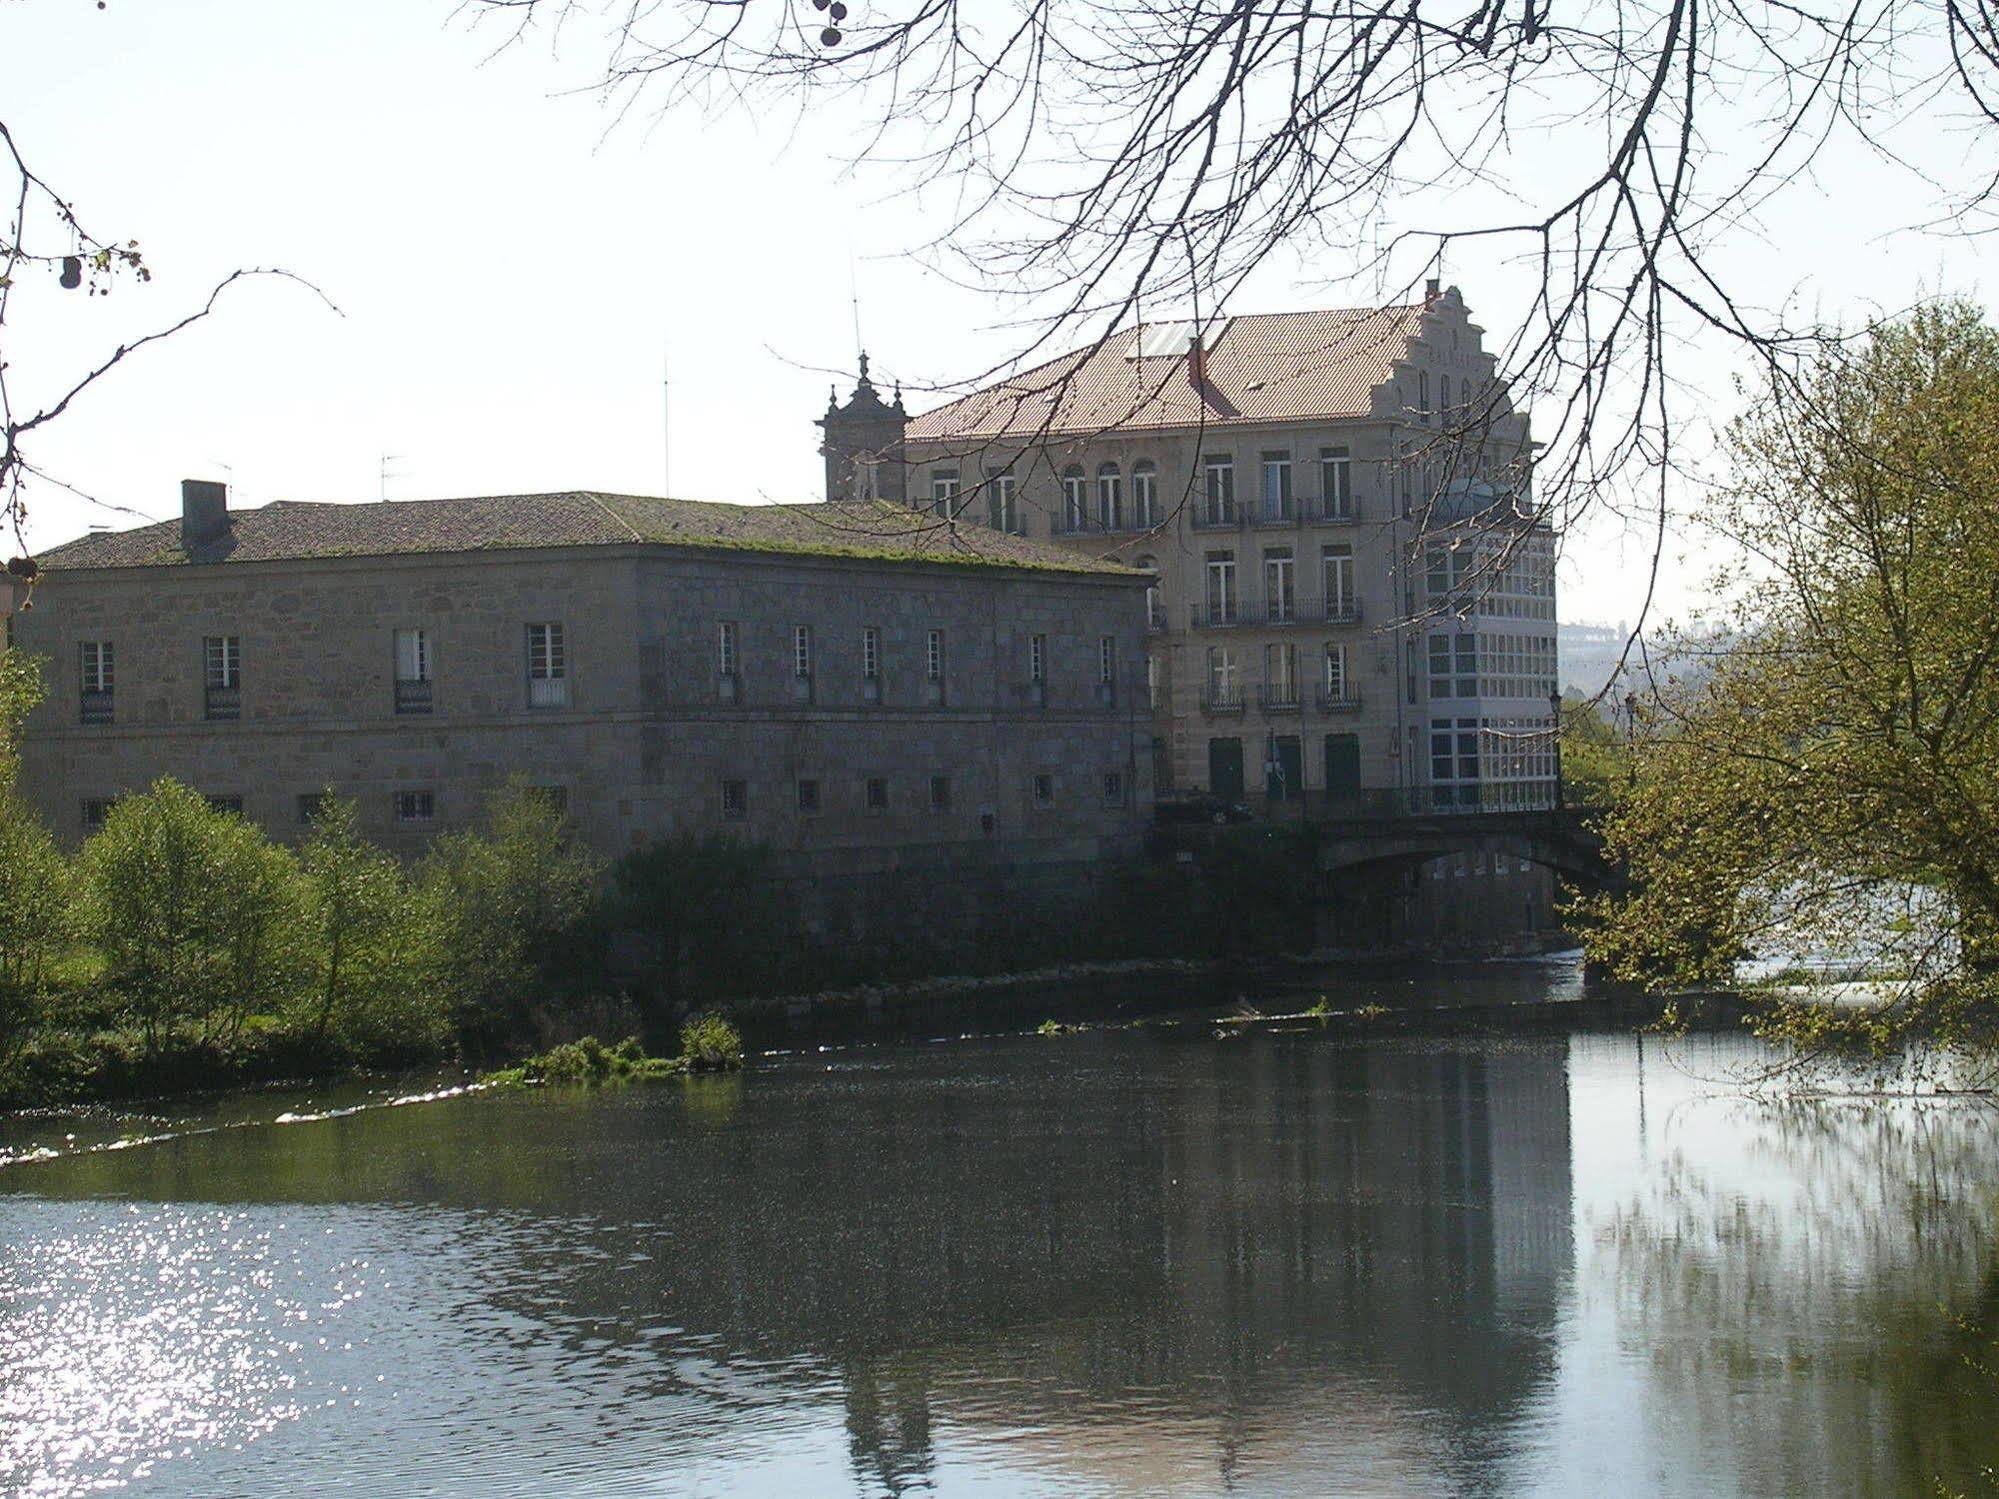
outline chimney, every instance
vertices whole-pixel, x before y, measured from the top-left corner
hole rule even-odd
[[[1189,337],[1187,356],[1187,373],[1190,385],[1200,391],[1206,384],[1205,351],[1202,332],[1198,327]]]
[[[227,501],[227,485],[221,482],[185,479],[181,483],[183,509],[181,529],[182,547],[190,550],[218,539],[229,530],[230,522]]]
[[[1442,287],[1441,278],[1431,278],[1427,280],[1425,298],[1426,302],[1434,302],[1440,298]]]

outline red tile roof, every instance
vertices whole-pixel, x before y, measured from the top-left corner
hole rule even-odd
[[[1130,329],[911,419],[906,434],[910,441],[1066,434],[1364,416],[1374,410],[1374,390],[1391,379],[1427,309],[1421,303],[1370,309],[1342,309],[1233,317],[1211,334],[1201,386],[1190,381],[1186,352],[1167,357],[1129,358],[1145,330]]]

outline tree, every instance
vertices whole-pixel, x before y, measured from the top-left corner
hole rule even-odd
[[[404,1053],[433,1051],[447,1038],[449,1014],[428,983],[436,967],[435,933],[398,862],[359,836],[356,804],[329,795],[321,803],[311,831],[298,853],[308,898],[313,972],[303,991],[304,1031],[318,1044],[337,1039],[365,1049],[387,1047]]]
[[[1716,530],[1744,559],[1721,586],[1732,602],[1725,634],[1692,637],[1704,670],[1667,681],[1638,700],[1626,798],[1603,825],[1609,852],[1629,869],[1633,890],[1586,906],[1589,946],[1623,976],[1673,984],[1727,979],[1744,953],[1850,956],[1895,979],[1892,1003],[1875,1010],[1788,1007],[1773,1029],[1793,1040],[1887,1051],[1903,1041],[1990,1042],[1999,1010],[1999,519],[1999,334],[1964,302],[1944,302],[1874,331],[1862,346],[1826,354],[1801,384],[1775,380],[1731,434],[1738,476],[1714,509]]]
[[[563,817],[548,794],[516,781],[491,796],[485,831],[446,834],[436,841],[418,871],[419,891],[438,933],[442,962],[440,983],[457,1007],[461,1033],[475,1041],[491,1043],[523,1029],[532,1001],[558,977],[564,948],[586,916],[599,872],[597,861],[569,838]]]
[[[1271,0],[851,0],[709,0],[636,7],[607,0],[471,0],[479,19],[573,38],[595,20],[607,43],[600,88],[620,113],[692,102],[822,114],[836,100],[861,117],[831,116],[856,163],[886,163],[897,187],[938,204],[934,258],[1009,299],[1031,328],[1019,361],[1085,335],[1104,340],[1141,317],[1204,317],[1224,308],[1248,275],[1281,252],[1366,304],[1407,299],[1455,248],[1483,245],[1535,268],[1541,282],[1526,323],[1503,350],[1499,380],[1458,400],[1431,430],[1442,447],[1485,429],[1518,389],[1540,398],[1538,495],[1561,527],[1637,486],[1660,524],[1688,393],[1675,387],[1672,354],[1688,333],[1713,331],[1773,360],[1808,347],[1816,332],[1754,305],[1734,255],[1840,151],[1896,170],[1952,231],[1990,225],[1999,163],[1999,14],[1991,0],[1706,8],[1693,0],[1407,3],[1294,6]]]
[[[295,858],[238,815],[217,810],[195,791],[164,777],[141,795],[121,799],[82,851],[81,872],[89,898],[92,934],[106,961],[105,977],[156,1056],[174,1036],[196,1031],[212,1040],[232,1039],[258,1007],[275,1011],[291,1003],[303,974],[304,895]]]
[[[9,789],[0,784],[0,1072],[5,1069],[44,1014],[55,966],[77,936],[73,882],[67,861],[27,806]]]

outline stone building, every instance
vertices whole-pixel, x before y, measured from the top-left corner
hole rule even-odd
[[[486,792],[517,776],[555,792],[583,837],[610,854],[675,831],[727,831],[771,845],[800,874],[1087,861],[1133,845],[1150,815],[1142,578],[1127,569],[979,527],[957,528],[888,504],[733,506],[580,492],[360,505],[279,502],[232,514],[222,485],[186,482],[181,521],[86,537],[45,554],[31,610],[12,619],[14,643],[46,659],[50,692],[25,731],[22,789],[69,842],[86,836],[116,798],[171,774],[283,837],[300,834],[327,788],[358,802],[365,833],[405,853],[478,818]]]
[[[868,385],[824,419],[830,495],[850,492],[892,452],[910,506],[1149,570],[1147,675],[1157,787],[1340,806],[1532,806],[1551,800],[1555,775],[1549,700],[1556,678],[1553,538],[1532,504],[1529,417],[1513,407],[1458,290],[1435,287],[1413,305],[1153,324],[1123,332],[907,421],[899,453],[884,440],[887,407]]]

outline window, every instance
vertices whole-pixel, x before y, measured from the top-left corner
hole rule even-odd
[[[326,815],[333,800],[331,793],[324,790],[297,795],[296,803],[297,822],[303,826],[315,825]]]
[[[955,470],[933,470],[931,477],[932,508],[939,516],[949,516],[955,513],[955,500],[960,490],[959,473]]]
[[[1205,503],[1202,518],[1205,525],[1231,525],[1235,518],[1235,494],[1233,458],[1228,454],[1213,454],[1204,456]]]
[[[1348,520],[1353,516],[1350,450],[1342,446],[1321,449],[1320,459],[1322,500],[1326,519]]]
[[[889,783],[886,777],[870,777],[865,780],[864,793],[864,805],[867,811],[873,813],[887,812],[889,805]]]
[[[1237,666],[1232,649],[1227,647],[1209,647],[1208,652],[1208,701],[1211,706],[1224,707],[1234,706],[1239,702]]]
[[[1158,708],[1159,688],[1159,658],[1148,655],[1146,663],[1147,708],[1154,709]]]
[[[1448,374],[1442,374],[1440,378],[1439,403],[1440,410],[1448,417],[1452,407],[1451,394],[1451,382]]]
[[[1327,620],[1335,622],[1347,621],[1357,617],[1353,553],[1351,546],[1335,544],[1322,547],[1322,577]]]
[[[1124,778],[1122,773],[1113,771],[1104,773],[1102,780],[1103,799],[1107,805],[1120,806],[1124,803]]]
[[[747,781],[739,778],[726,778],[720,781],[720,797],[719,808],[722,818],[736,820],[745,818],[748,810]]]
[[[813,673],[812,640],[810,627],[802,625],[793,626],[793,653],[794,677],[801,679],[810,679]]]
[[[212,811],[230,815],[241,816],[243,809],[243,798],[239,795],[208,794],[204,796],[204,800]]]
[[[528,704],[530,708],[565,707],[569,702],[567,665],[563,626],[558,623],[539,623],[526,625]]]
[[[944,647],[944,632],[940,629],[929,629],[926,638],[926,677],[928,681],[942,684],[945,664]]]
[[[737,674],[739,667],[739,623],[731,620],[718,621],[718,673],[724,676],[732,677]]]
[[[878,627],[864,627],[862,634],[862,677],[868,681],[879,681],[881,674],[881,633]]]
[[[1431,414],[1429,372],[1426,370],[1418,372],[1418,415],[1420,423],[1429,424]]]
[[[992,478],[989,499],[989,517],[992,528],[1001,532],[1018,534],[1020,532],[1015,477],[1009,473]]]
[[[1291,518],[1293,496],[1291,455],[1287,450],[1264,451],[1260,458],[1261,494],[1261,518],[1267,521],[1281,521]]]
[[[1477,636],[1468,633],[1455,635],[1436,633],[1429,636],[1428,649],[1430,686],[1429,695],[1432,699],[1475,698],[1478,694],[1477,655]]]
[[[114,659],[112,643],[107,641],[85,641],[80,644],[80,693],[81,721],[87,723],[111,722],[113,716]]]
[[[1233,552],[1209,552],[1206,561],[1207,583],[1207,625],[1227,625],[1236,622],[1237,592],[1235,572],[1235,560]]]
[[[81,824],[86,832],[95,832],[103,827],[116,800],[115,798],[86,798],[80,802],[79,807]]]
[[[1295,645],[1288,643],[1273,643],[1265,646],[1265,678],[1266,688],[1265,705],[1269,707],[1295,707],[1299,702]]]
[[[1046,808],[1054,805],[1055,795],[1055,783],[1053,774],[1049,772],[1038,772],[1032,777],[1031,792],[1034,805],[1039,808]]]
[[[1084,530],[1087,522],[1087,479],[1080,465],[1072,465],[1065,469],[1062,480],[1065,500],[1063,530],[1071,532]]]
[[[395,792],[394,807],[396,820],[402,822],[416,822],[433,820],[434,814],[434,792],[427,790],[407,790]]]
[[[951,784],[949,776],[937,775],[931,777],[929,783],[929,808],[934,812],[949,811],[951,804]]]
[[[816,778],[802,778],[796,782],[796,799],[797,811],[803,815],[817,815],[821,810],[820,783]]]
[[[1105,463],[1098,469],[1098,522],[1104,530],[1122,530],[1124,525],[1121,472],[1115,463]]]
[[[1295,587],[1295,561],[1291,547],[1265,549],[1264,556],[1264,575],[1267,618],[1271,623],[1284,623],[1294,619],[1296,610]]]
[[[1099,659],[1099,685],[1114,685],[1116,678],[1116,667],[1117,645],[1115,636],[1106,635],[1100,638]]]
[[[1047,651],[1045,634],[1034,634],[1030,640],[1030,683],[1037,685],[1044,685],[1046,681]]]
[[[1153,464],[1148,460],[1134,464],[1131,478],[1132,525],[1140,529],[1148,529],[1157,523],[1156,472]]]
[[[1348,698],[1348,669],[1347,648],[1343,643],[1327,642],[1324,649],[1324,691],[1327,704],[1344,703]]]
[[[394,630],[393,638],[395,668],[394,707],[397,714],[428,714],[432,708],[431,664],[425,630],[416,628]]]
[[[234,720],[240,716],[240,638],[235,636],[213,636],[204,638],[204,716],[211,720]]]

